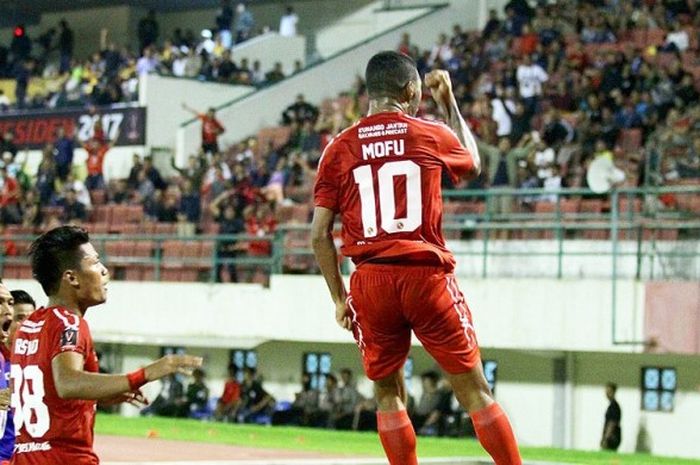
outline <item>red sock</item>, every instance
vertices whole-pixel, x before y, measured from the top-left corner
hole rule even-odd
[[[413,427],[406,410],[387,412],[377,411],[378,430],[381,442],[391,465],[417,465],[416,446],[416,436]]]
[[[476,412],[470,414],[477,436],[482,446],[492,457],[496,465],[521,465],[522,463],[517,444],[509,421],[505,413],[497,403],[494,403]]]

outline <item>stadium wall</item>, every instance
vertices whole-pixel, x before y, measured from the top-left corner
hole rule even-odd
[[[462,289],[470,302],[483,349],[483,358],[498,361],[496,396],[510,414],[522,444],[597,449],[606,405],[602,386],[610,380],[621,385],[618,397],[623,410],[623,452],[647,448],[655,453],[690,457],[700,455],[700,440],[689,440],[688,435],[697,435],[694,413],[700,406],[698,356],[641,353],[641,347],[612,345],[609,280],[490,279],[486,280],[462,280]],[[189,352],[204,356],[212,395],[220,395],[231,348],[257,349],[260,371],[270,392],[279,400],[291,400],[298,388],[303,352],[312,351],[332,353],[334,371],[347,366],[360,374],[360,357],[348,333],[336,328],[323,279],[315,276],[274,276],[269,290],[256,285],[213,285],[193,283],[156,283],[114,282],[109,285],[110,303],[91,310],[87,317],[104,359],[114,371],[128,371],[160,356],[161,346],[183,346]],[[679,385],[674,413],[645,413],[641,412],[640,371],[643,365],[674,366],[678,371]],[[640,337],[646,285],[632,281],[619,282],[620,339]],[[414,360],[413,396],[420,397],[419,373],[435,366],[423,349],[414,345],[411,354]],[[10,288],[24,288],[37,297],[42,295],[34,281],[8,281]],[[371,385],[363,378],[358,385],[364,395],[371,395]],[[156,384],[148,386],[148,395],[154,398],[160,388]],[[641,425],[645,425],[645,442],[637,438]],[[289,298],[299,294],[303,290],[303,299]],[[125,414],[137,414],[125,407]]]
[[[191,107],[204,113],[210,107],[214,107],[229,99],[234,99],[253,92],[255,88],[248,86],[220,84],[200,81],[195,79],[181,79],[150,74],[141,77],[139,84],[139,95],[140,105],[146,107],[146,144],[151,147],[164,147],[171,150],[175,143],[174,122],[192,118],[192,114],[182,109],[182,102],[186,103]],[[105,160],[106,165],[111,161]],[[201,131],[201,126],[197,125]]]

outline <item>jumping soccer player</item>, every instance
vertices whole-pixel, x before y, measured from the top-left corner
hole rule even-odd
[[[168,355],[132,373],[115,375],[98,374],[98,363],[87,322],[83,318],[88,308],[105,302],[109,275],[93,246],[86,231],[74,226],[63,226],[47,232],[34,241],[30,250],[33,275],[41,285],[49,299],[47,307],[36,310],[18,329],[13,342],[11,361],[12,406],[17,437],[12,464],[21,465],[65,464],[78,465],[97,465],[99,461],[92,448],[96,401],[146,403],[139,388],[148,382],[159,379],[172,373],[188,373],[194,368],[201,366],[202,358],[185,355]]]
[[[3,307],[2,316],[2,341],[0,345],[0,352],[2,356],[2,379],[0,379],[0,386],[9,386],[10,376],[10,350],[11,342],[17,329],[36,309],[33,297],[21,290],[15,290],[10,292],[12,299],[7,299],[7,288],[0,283],[0,303]],[[0,411],[1,422],[0,420],[0,431],[4,432],[0,441],[0,465],[8,464],[15,449],[15,424],[11,409]],[[6,303],[11,305],[12,309],[11,313],[6,311]],[[7,319],[8,315],[10,319],[9,325]]]
[[[321,160],[315,187],[315,209],[312,230],[313,249],[336,307],[336,318],[341,327],[352,331],[362,354],[365,371],[374,384],[378,405],[377,419],[380,439],[391,465],[417,465],[416,436],[406,411],[406,392],[402,369],[410,349],[412,331],[445,371],[460,404],[468,411],[480,442],[498,465],[521,465],[521,460],[516,441],[506,414],[494,400],[483,373],[477,341],[469,309],[453,275],[455,259],[446,248],[442,234],[441,174],[444,169],[454,180],[476,177],[480,172],[481,162],[474,138],[460,114],[447,71],[433,71],[426,76],[426,84],[446,118],[449,127],[415,118],[421,98],[421,80],[414,62],[409,58],[394,52],[382,52],[371,58],[365,71],[370,102],[369,115],[338,136],[327,148]],[[349,294],[341,277],[332,235],[335,214],[342,217],[343,254],[352,258],[358,268],[351,278]]]

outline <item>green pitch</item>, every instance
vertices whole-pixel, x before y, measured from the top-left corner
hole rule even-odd
[[[241,446],[322,452],[336,455],[363,456],[384,456],[376,434],[332,431],[315,429],[224,424],[181,419],[147,418],[126,418],[114,415],[98,414],[95,433],[110,435],[140,437],[157,437],[163,439],[225,444]],[[524,459],[589,465],[700,465],[700,460],[680,459],[637,454],[617,454],[598,452],[573,451],[549,448],[522,448]],[[424,457],[485,456],[485,452],[475,440],[444,438],[419,438],[419,456]]]

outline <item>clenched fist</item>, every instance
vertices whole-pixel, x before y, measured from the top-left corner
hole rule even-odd
[[[453,95],[451,79],[448,72],[444,70],[434,70],[425,75],[425,84],[430,90],[433,98],[437,104],[443,107],[448,107],[454,97]]]

